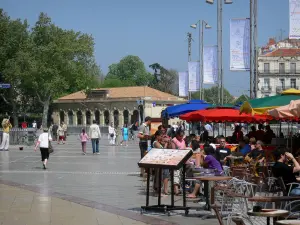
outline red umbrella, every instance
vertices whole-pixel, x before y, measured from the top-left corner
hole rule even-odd
[[[220,107],[218,108],[210,108],[202,110],[200,110],[188,113],[185,114],[180,116],[180,119],[185,120],[191,122],[197,121],[206,122],[226,122],[255,123],[259,123],[268,121],[272,120],[272,117],[267,115],[260,115],[240,114],[240,113],[239,109],[229,108],[224,108]]]

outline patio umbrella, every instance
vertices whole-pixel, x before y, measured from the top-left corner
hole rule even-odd
[[[294,94],[288,94],[291,92],[289,92],[279,95],[256,99],[254,99],[244,102],[240,108],[240,112],[243,113],[255,115],[253,114],[266,114],[268,111],[278,107],[287,105],[293,100],[299,100],[300,98],[300,94],[296,94],[296,92],[292,92]]]
[[[177,117],[181,115],[186,113],[191,112],[198,110],[204,109],[209,107],[212,105],[202,100],[192,100],[187,103],[178,105],[172,106],[167,107],[166,109],[162,111],[162,117],[164,118],[168,118]]]
[[[299,118],[300,116],[300,100],[293,100],[295,101],[291,101],[289,107],[290,112],[296,117]]]
[[[282,106],[271,110],[268,110],[268,114],[277,119],[287,119],[289,118],[291,119],[295,116],[290,112],[289,108],[289,105],[284,105],[286,106]]]
[[[180,119],[185,120],[191,122],[197,121],[206,122],[238,122],[243,123],[241,122],[252,123],[258,123],[267,121],[273,119],[269,116],[265,115],[257,115],[253,116],[248,114],[240,114],[239,110],[238,109],[230,108],[225,108],[219,107],[217,108],[210,108],[193,112],[188,113],[180,116]]]

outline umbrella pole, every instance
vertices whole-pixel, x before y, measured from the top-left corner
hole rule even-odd
[[[213,139],[215,137],[214,132],[215,134],[215,128],[214,130],[215,126],[214,125],[216,124],[212,123],[213,127]]]
[[[282,130],[282,124],[280,120],[279,123],[279,132],[278,137],[280,137]]]
[[[225,135],[225,139],[227,137],[226,130],[227,130],[226,127],[227,129],[226,125],[227,123],[225,121],[225,127],[224,125],[225,129],[224,133]]]

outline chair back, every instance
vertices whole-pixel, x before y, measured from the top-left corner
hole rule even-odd
[[[277,183],[281,189],[281,191],[282,191],[284,196],[287,196],[288,195],[286,187],[282,177],[278,177],[277,179]]]

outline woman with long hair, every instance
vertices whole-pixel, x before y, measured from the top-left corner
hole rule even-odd
[[[43,133],[39,135],[39,137],[35,147],[35,152],[39,146],[40,147],[41,157],[43,164],[43,169],[44,169],[48,168],[46,166],[49,159],[49,151],[50,141],[52,141],[52,137],[51,136],[48,132],[48,128],[44,128],[43,131]]]

